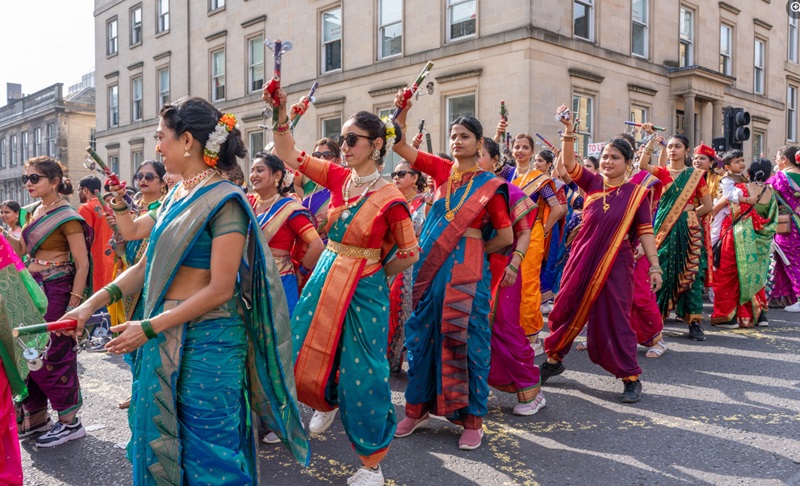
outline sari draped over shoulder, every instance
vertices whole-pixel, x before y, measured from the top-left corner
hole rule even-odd
[[[784,170],[773,175],[767,182],[774,189],[774,193],[781,207],[781,212],[789,214],[789,234],[776,234],[774,240],[776,245],[783,255],[775,254],[769,285],[769,297],[771,305],[786,306],[795,304],[800,298],[800,175],[788,172]]]
[[[409,384],[405,394],[408,403],[405,415],[410,416],[409,408],[424,407],[435,414],[445,416],[458,423],[468,416],[481,417],[487,413],[488,377],[490,365],[490,329],[488,324],[491,275],[482,239],[467,235],[468,229],[496,194],[501,194],[507,205],[508,191],[506,182],[486,172],[476,172],[472,177],[471,193],[465,194],[469,184],[463,184],[452,192],[452,200],[464,202],[452,221],[447,221],[445,200],[442,196],[445,184],[440,185],[422,230],[420,244],[422,257],[414,269],[413,302],[414,312],[406,323],[406,343],[409,365]],[[484,240],[489,240],[491,225],[485,224],[482,229]]]
[[[289,318],[285,300],[266,241],[260,231],[250,230],[239,270],[237,291],[229,303],[190,322],[167,330],[144,344],[134,369],[134,379],[139,384],[133,392],[130,411],[132,438],[127,450],[134,466],[134,484],[184,484],[190,482],[221,484],[254,484],[258,482],[256,432],[250,419],[253,412],[264,426],[278,435],[300,463],[307,465],[309,461],[308,443],[295,400],[294,376],[291,372],[291,352]],[[242,191],[232,184],[224,181],[199,187],[183,199],[174,200],[175,189],[170,193],[161,209],[146,252],[147,262],[144,290],[144,318],[151,318],[180,304],[165,297],[173,278],[214,215],[227,203],[242,205],[253,229],[256,217]]]
[[[696,204],[697,200],[708,191],[703,178],[705,171],[688,167],[681,172],[673,182],[666,187],[660,201],[654,224],[656,242],[660,265],[663,270],[663,285],[657,293],[658,305],[665,319],[673,309],[679,318],[688,323],[702,320],[704,276],[708,266],[706,246],[703,226],[695,211],[685,211],[686,204]]]

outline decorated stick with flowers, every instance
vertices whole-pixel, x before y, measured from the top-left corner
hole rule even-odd
[[[535,133],[535,135],[547,146],[544,148],[547,148],[553,151],[556,151],[557,149],[539,133]]]
[[[422,83],[429,74],[433,66],[433,62],[429,61],[427,63],[418,76],[413,84],[410,88],[405,88],[403,92],[403,98],[404,98],[402,106],[396,108],[389,118],[392,121],[397,118],[402,110],[405,106],[407,100],[414,96]]]
[[[624,123],[629,126],[640,128],[643,124],[641,123],[636,122],[632,121],[625,121]],[[651,127],[656,131],[666,131],[666,128],[656,126]]]
[[[315,81],[309,91],[307,95],[301,99],[299,104],[292,107],[291,112],[289,116],[293,118],[290,127],[293,130],[299,121],[303,114],[307,111],[309,104],[315,102],[314,96],[319,84]]]
[[[18,327],[12,330],[12,335],[16,337],[34,334],[47,333],[51,332],[76,329],[78,321],[74,319],[66,319],[60,321],[50,322]],[[86,327],[94,326],[108,320],[110,315],[107,313],[98,313],[90,317],[85,323]]]
[[[239,128],[238,122],[233,114],[227,113],[222,115],[213,132],[210,134],[203,151],[203,162],[210,167],[215,168],[217,164],[219,156],[219,152],[222,144],[226,141],[229,133],[235,128]]]
[[[274,53],[274,70],[273,77],[265,88],[271,99],[273,107],[273,130],[278,126],[278,112],[277,107],[281,104],[277,94],[280,89],[281,73],[281,67],[282,55],[292,49],[292,44],[288,41],[282,41],[278,39],[272,41],[266,39],[265,43]]]
[[[92,147],[87,147],[86,150],[91,160],[87,159],[84,163],[84,166],[91,171],[96,171],[104,175],[107,179],[108,185],[119,186],[119,192],[113,192],[115,198],[121,197],[130,208],[134,210],[138,210],[138,207],[130,196],[126,192],[126,181],[121,181],[115,173],[111,171]],[[102,197],[98,199],[102,202]]]

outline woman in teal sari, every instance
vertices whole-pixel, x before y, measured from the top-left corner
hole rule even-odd
[[[428,422],[430,413],[443,416],[465,428],[458,443],[461,449],[471,450],[480,447],[483,435],[482,418],[487,412],[491,330],[489,326],[491,273],[487,255],[511,245],[513,241],[513,231],[509,213],[507,183],[476,165],[484,144],[481,122],[472,117],[459,117],[451,124],[449,141],[455,163],[417,150],[402,141],[395,145],[395,151],[415,168],[433,177],[437,188],[433,204],[422,229],[420,244],[423,257],[415,267],[412,299],[414,311],[406,323],[406,341],[409,382],[406,392],[406,416],[397,427],[396,437],[406,437]],[[398,123],[404,123],[408,110],[407,106],[398,117]],[[402,93],[394,101],[402,107]]]
[[[83,323],[95,310],[142,289],[144,302],[143,320],[128,322],[111,329],[122,333],[105,347],[118,355],[141,348],[133,373],[137,383],[130,410],[132,434],[128,452],[133,465],[133,485],[171,484],[254,484],[258,483],[256,429],[250,418],[254,412],[263,426],[276,433],[302,464],[309,464],[308,445],[296,404],[289,345],[290,331],[286,302],[273,262],[243,191],[219,175],[246,153],[234,116],[222,113],[200,98],[183,98],[162,108],[156,150],[161,154],[168,171],[181,174],[184,181],[172,189],[162,205],[144,257],[138,263],[67,316]]]

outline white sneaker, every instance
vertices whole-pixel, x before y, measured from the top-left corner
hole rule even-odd
[[[385,484],[383,474],[379,465],[376,471],[365,467],[359,468],[357,472],[347,480],[347,484],[353,486],[382,486]]]
[[[553,308],[551,304],[547,303],[540,305],[540,310],[543,315],[547,315],[551,312]]]
[[[539,411],[546,406],[546,401],[542,391],[540,391],[536,398],[533,402],[525,403],[519,403],[514,407],[513,412],[514,415],[528,416],[536,414]]]
[[[800,300],[798,300],[794,305],[788,306],[783,309],[785,312],[796,313],[800,313]]]
[[[322,434],[330,427],[338,411],[338,408],[328,412],[315,411],[309,423],[309,431],[314,434]]]
[[[535,341],[530,343],[530,345],[533,350],[535,354],[535,356],[539,356],[543,354],[544,354],[543,342],[540,338]]]
[[[271,431],[266,434],[262,440],[263,444],[275,444],[281,442],[280,439],[274,432]]]

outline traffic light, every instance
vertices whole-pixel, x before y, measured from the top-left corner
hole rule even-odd
[[[751,120],[750,114],[742,108],[738,108],[726,107],[724,113],[724,124],[725,140],[727,148],[743,150],[743,142],[749,140],[750,136],[750,130],[748,126]]]

